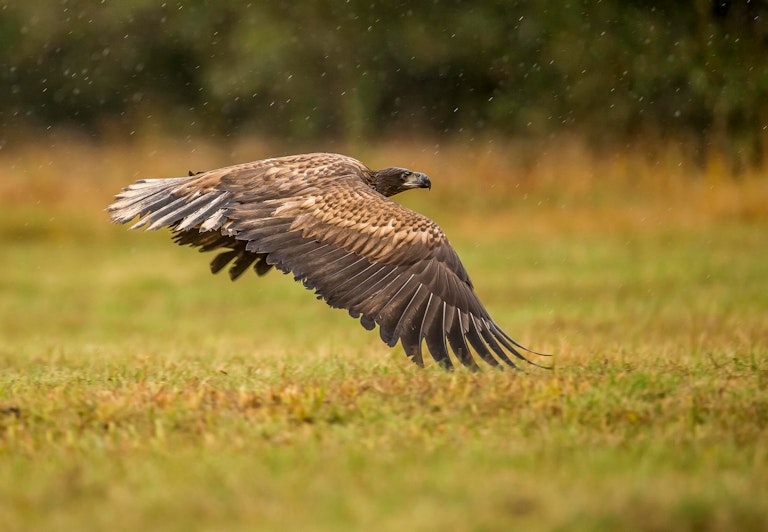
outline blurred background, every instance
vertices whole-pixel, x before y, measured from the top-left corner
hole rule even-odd
[[[570,309],[576,318],[571,331],[588,330],[578,309],[598,302],[596,293],[576,295],[596,282],[608,306],[630,285],[647,299],[649,317],[659,310],[643,279],[665,271],[658,259],[678,238],[713,248],[681,257],[680,264],[700,263],[702,279],[739,270],[740,252],[765,256],[768,213],[768,1],[641,2],[630,0],[591,2],[447,1],[374,2],[353,0],[251,2],[38,0],[33,2],[0,2],[0,233],[6,267],[0,282],[11,288],[0,301],[6,338],[21,338],[36,331],[16,310],[36,294],[50,312],[35,319],[70,330],[40,279],[52,248],[63,265],[55,281],[79,293],[83,283],[117,267],[114,257],[126,249],[137,250],[133,265],[104,281],[114,284],[146,273],[146,264],[169,264],[157,286],[166,286],[179,268],[190,268],[208,283],[207,262],[169,244],[168,234],[136,235],[109,223],[105,208],[120,189],[137,179],[172,176],[296,152],[335,151],[354,156],[373,168],[399,165],[428,173],[434,185],[430,194],[406,193],[397,199],[440,223],[470,270],[491,283],[479,289],[491,308],[504,308],[533,329],[563,331]],[[648,272],[635,271],[637,279],[622,278],[643,255],[630,242],[647,242]],[[86,335],[106,330],[96,311]],[[605,284],[605,271],[622,271],[613,284]],[[625,310],[612,317],[618,325],[627,321]],[[611,252],[602,257],[597,250],[607,241]],[[83,269],[83,256],[89,256],[91,273]],[[714,249],[714,236],[722,237],[722,248]],[[621,267],[607,263],[608,257],[619,258]],[[564,351],[557,343],[540,350]],[[272,280],[253,284],[258,291]]]
[[[507,270],[536,272],[529,281],[515,280],[514,293],[531,291],[527,317],[552,327],[551,314],[575,299],[561,290],[563,302],[547,296],[537,318],[531,304],[540,290],[554,290],[539,273],[583,262],[589,275],[610,269],[585,251],[559,251],[576,238],[654,239],[659,242],[676,230],[696,239],[700,231],[739,234],[759,234],[768,217],[768,66],[768,1],[641,2],[628,0],[594,2],[430,1],[382,2],[343,0],[257,2],[36,0],[0,4],[0,235],[17,256],[14,287],[24,281],[37,291],[34,276],[46,267],[31,255],[30,245],[45,256],[53,243],[76,264],[92,242],[103,242],[105,268],[119,246],[169,246],[167,235],[138,236],[110,224],[104,210],[116,192],[136,179],[173,176],[288,153],[327,150],[350,154],[374,168],[396,165],[427,172],[435,185],[430,194],[405,194],[398,200],[436,220],[452,238],[470,267],[503,283]],[[507,250],[493,261],[473,251],[485,237]],[[610,300],[628,280],[620,280],[604,296]],[[635,249],[611,248],[631,262]],[[190,252],[170,247],[183,263]],[[734,271],[731,251],[722,260]],[[18,302],[10,299],[6,306],[11,314]],[[198,273],[208,275],[202,256]],[[748,251],[764,254],[756,244]]]
[[[126,137],[151,130],[177,136],[223,138],[247,134],[302,145],[335,140],[372,142],[407,136],[471,139],[478,136],[546,139],[567,131],[592,146],[620,146],[640,140],[650,144],[683,143],[690,157],[702,164],[715,155],[736,172],[765,163],[768,133],[768,1],[697,0],[686,2],[608,0],[601,2],[429,1],[381,2],[342,0],[254,2],[152,1],[95,2],[84,0],[40,0],[33,2],[2,2],[0,16],[0,146],[62,127],[95,139]]]
[[[8,530],[148,529],[221,529],[236,523],[273,529],[490,529],[766,530],[768,521],[768,200],[768,0],[560,0],[516,1],[0,0],[0,502],[0,520]],[[167,231],[140,233],[110,223],[106,207],[121,188],[140,178],[170,177],[283,154],[324,150],[346,153],[374,168],[403,166],[429,174],[433,190],[408,192],[395,199],[433,219],[445,230],[494,320],[520,343],[554,356],[556,370],[513,374],[416,371],[398,347],[391,350],[340,311],[327,310],[300,285],[277,273],[232,283],[226,275],[211,276],[208,257],[172,244]]]

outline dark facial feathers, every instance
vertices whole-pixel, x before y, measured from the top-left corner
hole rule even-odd
[[[383,195],[389,197],[404,191],[415,188],[424,188],[431,189],[431,183],[429,179],[425,174],[417,172],[413,172],[407,169],[396,167],[391,167],[374,172],[373,188]]]

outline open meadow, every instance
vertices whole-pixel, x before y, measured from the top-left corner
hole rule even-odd
[[[96,142],[56,135],[0,149],[0,519],[3,530],[237,530],[543,530],[562,529],[683,530],[766,530],[768,517],[768,178],[757,170],[733,178],[715,158],[698,167],[682,148],[631,146],[597,156],[569,138],[541,145],[498,141],[384,143],[380,146],[321,145],[356,157],[373,167],[399,165],[428,173],[434,188],[404,194],[396,199],[438,221],[452,241],[494,320],[524,345],[553,355],[554,370],[444,372],[433,363],[421,370],[340,311],[327,308],[291,278],[274,272],[259,280],[250,272],[237,282],[209,274],[209,256],[172,244],[168,232],[143,233],[110,224],[104,209],[118,190],[141,177],[167,177],[285,153],[284,148],[248,138],[225,144],[147,136],[128,143]]]

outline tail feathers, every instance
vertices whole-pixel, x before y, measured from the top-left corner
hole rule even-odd
[[[116,223],[126,223],[136,217],[144,215],[152,210],[151,206],[158,201],[165,199],[172,193],[172,190],[186,178],[172,178],[168,179],[151,179],[138,181],[126,188],[115,197],[116,201],[108,207],[112,221]]]
[[[190,177],[141,180],[129,186],[116,196],[116,201],[107,208],[114,223],[127,223],[138,217],[138,221],[131,227],[132,229],[144,227],[148,230],[177,225],[176,230],[186,230],[200,225],[200,231],[209,231],[220,228],[226,219],[224,206],[231,194],[226,191],[215,189],[204,192],[193,186],[188,186],[191,181]]]

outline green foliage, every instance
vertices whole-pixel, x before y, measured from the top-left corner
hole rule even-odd
[[[121,128],[132,131],[155,123],[188,133],[254,131],[303,139],[331,137],[366,138],[386,132],[424,130],[451,135],[493,131],[511,134],[545,135],[564,129],[584,131],[597,140],[629,138],[641,134],[695,137],[702,145],[730,155],[736,163],[749,164],[761,160],[768,113],[768,71],[763,67],[768,48],[768,7],[764,1],[671,3],[618,0],[599,2],[460,2],[433,0],[408,3],[328,0],[313,2],[153,2],[142,0],[97,3],[86,0],[50,1],[5,4],[0,12],[0,119],[7,123],[19,120],[47,125],[63,123],[99,131]]]

